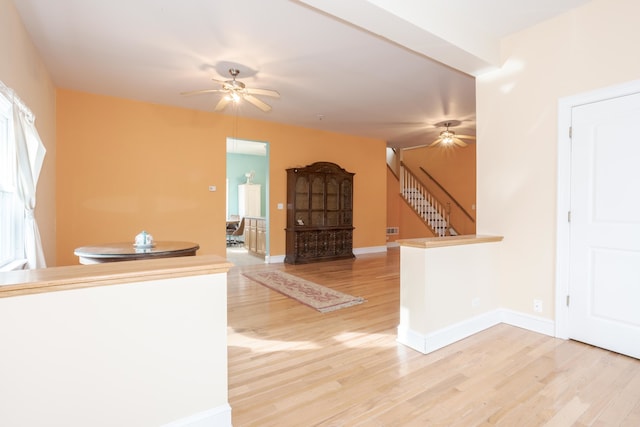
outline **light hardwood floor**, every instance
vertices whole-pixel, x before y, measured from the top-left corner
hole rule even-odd
[[[395,341],[399,315],[399,249],[391,249],[388,253],[361,256],[354,260],[298,265],[252,265],[233,267],[228,274],[229,395],[234,427],[255,426],[464,426],[640,426],[640,361],[578,342],[561,340],[502,324],[425,356]],[[282,270],[346,293],[367,298],[364,304],[323,314],[242,277],[242,271],[266,268]]]

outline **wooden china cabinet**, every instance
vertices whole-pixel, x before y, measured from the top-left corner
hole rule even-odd
[[[287,169],[287,217],[286,238],[286,253],[285,262],[294,264],[350,258],[354,257],[352,250],[353,226],[353,173],[348,172],[336,164],[328,162],[317,162],[305,167]]]

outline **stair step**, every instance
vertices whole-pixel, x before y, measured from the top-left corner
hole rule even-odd
[[[402,195],[417,212],[428,225],[435,231],[438,236],[444,236],[447,234],[448,224],[447,222],[438,211],[422,193],[420,189],[410,187],[403,190]],[[448,233],[454,235],[455,231],[451,228]]]

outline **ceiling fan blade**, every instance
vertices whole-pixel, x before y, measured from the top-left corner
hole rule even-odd
[[[277,91],[273,90],[266,89],[248,88],[247,87],[246,91],[248,94],[257,95],[268,96],[278,98],[280,97],[280,95]]]
[[[475,136],[467,135],[460,135],[456,134],[455,136],[458,138],[466,139],[470,139],[475,140],[476,138]]]
[[[217,112],[223,110],[230,101],[226,96],[223,96],[219,101],[216,106],[214,110],[214,112]]]
[[[249,94],[243,96],[243,98],[255,106],[262,110],[262,111],[267,112],[271,110],[271,106],[270,106],[259,99]]]
[[[183,92],[180,93],[180,95],[188,96],[208,93],[225,92],[224,90],[218,89],[206,89],[202,90],[198,90]]]
[[[440,138],[438,138],[428,145],[428,147],[432,147],[436,146],[442,142],[442,139]]]
[[[460,139],[456,137],[453,138],[453,143],[458,146],[461,147],[466,147],[469,145]]]

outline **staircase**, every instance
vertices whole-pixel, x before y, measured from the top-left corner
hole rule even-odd
[[[457,232],[450,226],[449,219],[449,208],[446,208],[431,195],[426,188],[411,172],[402,165],[400,173],[401,194],[405,200],[432,230],[436,236],[457,235]]]
[[[417,188],[405,188],[402,193],[405,200],[413,207],[416,212],[429,226],[433,230],[437,236],[456,235],[455,229],[449,227],[449,226],[446,212],[439,211],[437,206],[431,203],[437,202],[425,195]]]

